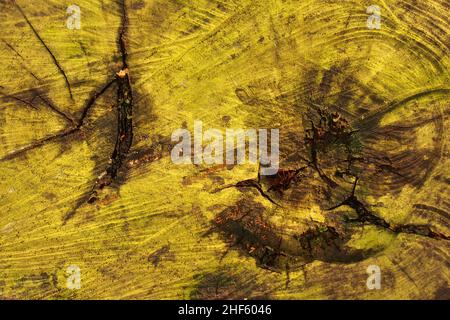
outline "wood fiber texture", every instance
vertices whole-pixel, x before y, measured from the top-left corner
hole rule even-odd
[[[0,55],[3,67],[0,85],[0,299],[449,299],[449,248],[450,231],[449,200],[450,167],[448,141],[450,80],[449,0],[195,0],[45,0],[0,0]],[[175,165],[170,157],[172,132],[181,127],[193,131],[194,120],[201,120],[205,128],[278,128],[280,132],[280,170],[276,176],[258,177],[258,165]],[[376,4],[381,8],[381,29],[367,28],[367,7]],[[369,290],[366,284],[369,265],[380,266],[381,290]],[[68,266],[78,266],[81,271],[81,289],[72,290],[66,286]],[[67,28],[67,8],[75,4],[81,9],[81,29]]]

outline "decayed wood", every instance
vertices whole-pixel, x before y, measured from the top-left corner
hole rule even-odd
[[[176,1],[75,1],[81,12],[81,29],[69,29],[66,25],[68,3],[61,1],[29,1],[7,0],[0,2],[0,53],[4,67],[0,88],[0,208],[0,298],[50,299],[117,298],[193,298],[197,299],[240,298],[297,299],[448,298],[449,212],[449,167],[447,137],[449,105],[449,26],[446,20],[449,7],[446,1],[381,1],[381,29],[369,29],[366,1]],[[180,127],[192,130],[195,119],[209,128],[280,128],[280,170],[276,176],[260,176],[256,165],[175,165],[170,158],[172,132]],[[369,290],[366,285],[368,265],[380,266],[381,290]],[[78,266],[81,271],[81,289],[71,290],[66,284],[68,266]]]

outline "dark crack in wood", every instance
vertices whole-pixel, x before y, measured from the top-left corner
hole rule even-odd
[[[21,14],[39,41],[44,47],[51,57],[55,65],[61,74],[64,78],[71,100],[73,100],[73,96],[70,83],[66,74],[57,59],[53,53],[39,34],[22,9],[19,5],[15,0],[12,1]]]
[[[330,211],[338,208],[342,206],[347,206],[353,209],[356,213],[358,217],[346,220],[349,222],[354,222],[367,223],[387,229],[397,234],[404,233],[417,235],[437,239],[450,240],[450,236],[445,235],[434,231],[427,225],[406,224],[402,225],[393,225],[382,218],[377,216],[368,210],[364,204],[357,198],[355,194],[358,178],[356,178],[353,187],[351,194],[342,202],[328,209]]]

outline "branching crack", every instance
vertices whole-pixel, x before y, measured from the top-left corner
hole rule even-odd
[[[51,57],[55,65],[58,69],[61,74],[64,78],[71,100],[73,100],[73,96],[70,83],[66,74],[53,53],[39,34],[22,9],[19,5],[15,0],[13,0],[13,2],[16,7],[23,17],[39,41],[44,47]]]
[[[50,110],[63,118],[73,126],[76,126],[76,124],[74,120],[65,113],[60,110],[52,104],[49,100],[45,98],[36,90],[33,91],[35,91],[35,95],[47,106]]]
[[[21,98],[17,97],[13,95],[6,94],[2,92],[0,92],[0,95],[6,98],[15,100],[21,103],[26,105],[31,108],[35,110],[37,110],[37,107],[32,104],[32,103]]]
[[[73,217],[78,208],[86,202],[93,203],[97,200],[97,191],[111,184],[117,177],[119,171],[127,157],[133,141],[133,126],[132,119],[133,95],[129,73],[127,57],[128,57],[126,42],[126,35],[128,27],[128,15],[125,0],[121,0],[121,4],[122,20],[118,38],[118,46],[121,54],[122,68],[116,75],[115,79],[106,85],[99,94],[101,94],[106,91],[113,82],[117,82],[118,86],[117,93],[117,111],[118,116],[117,123],[117,135],[114,149],[111,156],[110,164],[102,174],[97,179],[91,190],[76,204],[74,209],[67,213],[63,219],[63,224]],[[82,116],[79,125],[80,127],[90,107],[95,102],[96,96],[94,96]]]
[[[35,149],[44,145],[47,143],[66,137],[78,131],[78,128],[71,128],[73,129],[65,130],[63,131],[48,137],[43,138],[36,141],[32,144],[24,147],[23,148],[6,155],[0,159],[0,162],[11,160],[31,150]]]
[[[117,177],[118,173],[124,162],[132,145],[133,137],[132,111],[133,101],[133,97],[127,59],[128,55],[126,41],[126,35],[128,27],[128,14],[125,0],[121,0],[121,14],[122,18],[118,38],[118,48],[120,52],[122,65],[121,69],[112,80],[108,81],[101,89],[93,93],[91,97],[87,100],[80,117],[77,121],[73,119],[53,105],[49,100],[45,98],[36,90],[32,90],[35,96],[39,98],[50,110],[63,118],[70,123],[70,127],[63,131],[36,141],[31,144],[0,158],[0,162],[13,159],[31,150],[35,149],[53,141],[64,138],[81,130],[91,109],[95,104],[98,98],[102,96],[114,83],[117,83],[117,111],[118,116],[117,123],[117,135],[114,149],[111,156],[110,163],[103,174],[98,177],[94,185],[89,192],[82,197],[71,211],[67,213],[63,219],[63,225],[73,216],[78,208],[86,202],[92,203],[96,201],[96,197],[97,191],[111,184]],[[48,52],[52,58],[59,71],[63,76],[66,82],[70,95],[73,100],[70,84],[66,75],[56,58],[27,17],[21,7],[13,0],[14,4],[21,14],[35,35]],[[4,94],[0,92],[0,94],[8,98],[16,100],[34,109],[37,109],[31,102],[18,97]],[[22,56],[10,45],[3,40],[9,49],[14,51],[20,57]]]
[[[33,93],[33,98],[29,101],[26,100],[16,95],[7,94],[0,91],[0,95],[4,97],[6,99],[10,99],[15,100],[35,110],[39,110],[38,109],[33,103],[36,98],[39,98],[50,111],[56,114],[61,117],[66,121],[73,126],[77,125],[76,124],[74,120],[69,116],[58,108],[52,104],[52,102],[48,99],[42,96],[42,94],[36,89],[30,89],[29,92]]]
[[[133,104],[133,96],[129,74],[127,59],[126,39],[125,39],[128,26],[128,18],[125,0],[122,0],[121,4],[122,8],[122,24],[120,28],[118,40],[122,63],[122,69],[117,74],[116,80],[118,84],[117,98],[118,102],[118,111],[117,136],[114,150],[111,157],[111,164],[106,170],[106,175],[98,179],[97,184],[100,189],[110,184],[117,176],[118,172],[127,156],[132,144],[133,138],[132,110]]]
[[[355,210],[358,218],[350,220],[355,222],[368,223],[387,229],[395,233],[406,233],[420,235],[436,239],[441,239],[450,240],[448,236],[432,231],[430,227],[426,225],[416,225],[412,224],[400,225],[394,225],[389,223],[383,219],[370,212],[360,200],[355,195],[356,187],[359,179],[358,175],[352,172],[351,167],[354,161],[368,161],[361,157],[354,156],[350,139],[354,133],[360,132],[357,130],[352,130],[348,122],[336,113],[330,114],[319,108],[318,112],[320,117],[319,123],[316,127],[315,122],[311,121],[311,129],[307,130],[306,141],[310,146],[310,161],[307,160],[308,165],[316,170],[323,181],[332,188],[339,186],[321,171],[319,167],[317,153],[319,149],[319,144],[330,145],[340,140],[343,144],[347,154],[347,159],[343,161],[347,163],[347,169],[343,172],[336,171],[339,174],[345,174],[354,178],[353,188],[349,197],[339,204],[327,210],[333,210],[342,206],[348,206]],[[400,176],[404,176],[398,170],[389,163],[386,164],[374,163],[379,168]]]
[[[80,130],[84,124],[85,119],[87,116],[90,110],[100,96],[102,96],[108,89],[116,80],[115,78],[107,83],[101,90],[95,92],[91,97],[86,103],[81,116],[79,120],[75,124],[75,121],[68,117],[66,118],[72,123],[72,127],[55,134],[38,140],[29,145],[8,154],[0,159],[0,162],[11,160],[29,151],[40,147],[48,143],[68,136]],[[33,108],[36,108],[29,102],[19,98],[0,93],[1,94],[9,98],[11,98],[28,105]],[[55,108],[54,111],[59,110]],[[39,98],[43,99],[40,95]]]
[[[342,206],[348,206],[355,210],[357,217],[353,219],[347,220],[351,222],[356,222],[367,223],[381,227],[389,230],[397,234],[403,233],[412,234],[423,236],[435,239],[439,239],[450,240],[450,236],[435,232],[431,230],[430,226],[424,225],[409,224],[401,225],[393,225],[386,221],[382,218],[377,216],[369,211],[365,206],[355,195],[356,188],[358,181],[356,177],[351,194],[344,201],[333,207],[327,210],[333,210],[338,208]]]
[[[230,188],[236,187],[237,188],[255,188],[260,194],[262,196],[270,202],[280,207],[282,206],[273,200],[263,189],[259,181],[258,181],[254,179],[248,179],[246,180],[240,181],[235,184],[227,185],[223,187],[217,189],[212,192],[212,193],[216,193],[223,190]]]

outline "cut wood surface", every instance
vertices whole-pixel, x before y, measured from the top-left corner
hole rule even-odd
[[[174,0],[32,0],[0,0],[0,56],[4,65],[0,85],[0,299],[449,299],[450,181],[448,133],[450,104],[450,29],[448,0],[297,0]],[[280,169],[275,176],[258,176],[259,165],[177,165],[171,160],[172,132],[183,127],[192,132],[196,119],[203,122],[204,129],[251,128],[276,128],[280,130]],[[376,4],[381,8],[381,29],[369,29],[367,7]],[[368,266],[379,266],[382,288],[372,290],[367,286]],[[82,286],[76,290],[67,286],[69,266],[79,266]],[[67,28],[68,6],[80,7],[81,28]]]

